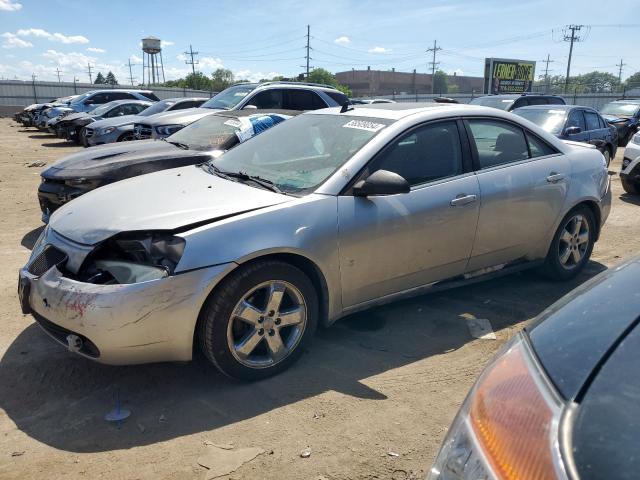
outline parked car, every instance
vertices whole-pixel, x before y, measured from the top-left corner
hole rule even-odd
[[[517,108],[533,105],[566,105],[564,98],[555,95],[537,94],[524,93],[526,94],[511,94],[489,95],[474,98],[469,103],[475,105],[486,106],[507,111],[511,111]]]
[[[66,107],[73,97],[61,97],[63,98],[54,99],[49,102],[34,104],[32,104],[26,107],[15,117],[18,122],[23,124],[26,127],[36,126],[41,112],[49,108]]]
[[[640,343],[639,311],[640,258],[636,258],[615,268],[609,269],[573,291],[543,312],[532,325],[514,337],[493,359],[472,388],[451,426],[428,476],[428,480],[504,478],[636,479],[640,468],[640,457],[637,452],[640,436],[638,421],[640,417],[640,379],[637,374]]]
[[[132,115],[125,118],[116,117],[97,121],[89,127],[85,129],[85,146],[91,146],[118,142],[135,140],[134,129],[134,123],[140,122],[153,115],[164,112],[181,110],[198,107],[208,100],[207,98],[190,97],[179,97],[160,101],[136,115]]]
[[[190,123],[212,113],[212,111],[227,110],[257,109],[266,110],[280,109],[304,111],[342,105],[349,100],[344,94],[332,87],[327,85],[298,82],[265,82],[263,83],[243,83],[232,86],[219,93],[203,104],[200,108],[188,109],[178,112],[166,112],[147,118],[144,122],[136,123],[134,129],[137,139],[154,138],[160,139],[169,136]]]
[[[90,112],[77,112],[65,116],[56,124],[56,130],[61,137],[79,144],[83,144],[84,140],[83,129],[91,123],[100,120],[114,118],[126,118],[137,115],[153,104],[151,101],[133,100],[117,100],[101,105]]]
[[[640,128],[640,100],[631,100],[627,99],[614,101],[607,104],[599,111],[605,119],[618,130],[619,146],[625,146],[633,136]]]
[[[20,303],[47,332],[74,352],[99,362],[117,364],[191,360],[195,344],[227,376],[256,380],[282,371],[292,364],[308,345],[319,322],[327,325],[352,312],[410,295],[451,287],[535,266],[554,279],[570,279],[583,270],[610,210],[611,192],[602,156],[593,146],[564,142],[520,117],[495,109],[464,105],[428,104],[378,105],[324,109],[301,114],[206,163],[152,173],[98,188],[55,211],[20,275]]]
[[[518,108],[512,112],[532,122],[561,139],[590,143],[600,150],[605,158],[607,167],[616,154],[618,143],[618,134],[616,128],[610,125],[593,109],[587,107],[568,105],[557,105],[552,107],[545,105],[537,105]]]
[[[41,183],[38,190],[38,196],[43,222],[47,223],[50,215],[62,205],[96,188],[124,179],[157,171],[205,162],[220,155],[225,151],[263,131],[298,113],[294,111],[276,111],[258,112],[253,110],[216,112],[197,121],[172,135],[163,141],[145,140],[114,145],[104,145],[70,155],[54,163],[41,173]]]
[[[620,175],[623,188],[628,194],[640,194],[640,133],[636,133],[625,147]]]

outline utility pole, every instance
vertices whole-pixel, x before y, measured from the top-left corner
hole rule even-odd
[[[198,89],[198,81],[196,75],[195,69],[195,65],[199,63],[199,61],[195,60],[194,61],[194,56],[198,56],[199,52],[194,52],[192,48],[192,45],[188,46],[190,47],[189,51],[184,52],[185,55],[189,55],[190,56],[190,60],[185,60],[185,64],[190,65],[191,65],[194,82],[194,86],[193,87],[194,89]]]
[[[73,82],[74,94],[77,94],[77,83],[79,80],[74,74]]]
[[[616,64],[617,67],[619,67],[619,71],[618,78],[620,84],[622,83],[621,79],[622,75],[622,70],[624,66],[626,66],[627,65],[623,63],[623,59],[621,59],[619,64]]]
[[[542,61],[546,64],[545,69],[545,71],[544,76],[546,87],[545,93],[548,93],[550,88],[549,77],[549,64],[555,62],[552,60],[550,60],[550,56],[548,53],[547,58],[547,59]]]
[[[437,51],[442,50],[442,48],[437,46],[437,40],[434,40],[434,44],[433,48],[430,48],[425,51],[428,52],[432,52],[433,54],[433,58],[432,62],[429,62],[429,65],[431,65],[432,73],[432,77],[431,79],[432,85],[431,94],[435,93],[435,81],[434,83],[436,67],[439,63],[440,62],[436,62],[436,55]]]
[[[569,25],[565,31],[565,34],[563,40],[569,42],[570,42],[570,49],[568,59],[566,76],[565,79],[564,92],[566,95],[568,87],[570,75],[570,69],[574,42],[578,42],[582,39],[575,33],[580,31],[585,25]],[[569,30],[571,33],[569,36],[568,33]]]
[[[306,38],[307,36],[306,51],[306,78],[308,79],[310,71],[310,25],[307,25],[307,33]]]
[[[134,81],[135,77],[133,77],[132,70],[132,65],[130,57],[128,60],[128,65],[130,74],[129,79],[132,86],[134,86]]]
[[[38,99],[37,95],[36,86],[35,82],[37,77],[36,77],[35,73],[32,73],[32,83],[33,91],[34,103],[38,103]]]
[[[87,65],[87,72],[89,76],[90,80],[90,83],[93,83],[92,74],[92,68],[89,62]]]
[[[61,81],[61,73],[63,73],[59,70],[58,66],[56,69],[56,72],[58,79],[59,84]]]

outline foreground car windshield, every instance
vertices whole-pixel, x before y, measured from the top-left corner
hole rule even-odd
[[[285,193],[304,194],[312,192],[379,132],[393,122],[386,119],[329,115],[306,114],[287,121],[285,126],[275,127],[226,153],[221,157],[210,162],[217,168],[226,172],[241,172],[250,176],[256,176],[273,183]]]
[[[237,86],[229,87],[216,95],[206,102],[202,104],[201,108],[220,109],[230,109],[234,107],[245,97],[252,91],[255,89],[255,85],[239,85]]]
[[[636,104],[614,103],[609,103],[602,108],[601,113],[603,114],[614,115],[633,116],[637,112],[640,107],[640,105]]]
[[[175,101],[167,100],[162,101],[158,102],[147,108],[138,114],[140,116],[149,116],[154,114],[163,112],[175,103]]]
[[[566,115],[566,111],[562,110],[547,109],[528,109],[517,109],[512,112],[536,124],[545,130],[553,134],[558,134],[560,133],[565,122]]]
[[[472,100],[469,104],[477,105],[486,106],[503,110],[507,110],[514,102],[514,99],[495,98],[489,97],[480,97]]]

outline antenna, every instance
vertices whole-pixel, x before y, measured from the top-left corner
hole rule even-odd
[[[563,40],[570,43],[570,49],[568,59],[566,76],[565,79],[564,92],[566,95],[570,76],[570,69],[574,42],[579,42],[584,40],[580,36],[575,34],[578,32],[585,26],[583,25],[570,25],[565,28]]]
[[[429,65],[431,65],[432,71],[432,76],[431,81],[432,85],[431,94],[435,93],[435,83],[434,81],[436,68],[439,63],[441,62],[436,62],[436,55],[437,51],[442,50],[442,48],[437,46],[437,40],[434,40],[434,44],[433,48],[429,48],[425,51],[428,52],[433,52],[433,58],[432,62],[429,62]]]

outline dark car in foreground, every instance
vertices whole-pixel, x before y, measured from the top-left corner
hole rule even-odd
[[[503,478],[524,479],[571,478],[590,479],[636,479],[640,470],[640,456],[637,452],[640,441],[640,311],[640,257],[604,272],[573,291],[546,310],[502,349],[480,376],[466,399],[448,432],[428,478],[432,480]]]
[[[633,136],[640,128],[640,100],[623,99],[610,102],[600,109],[600,112],[607,121],[616,128],[618,132],[619,144],[621,147],[627,145]]]
[[[96,121],[105,119],[137,115],[153,104],[154,102],[150,101],[134,100],[117,100],[99,106],[90,112],[82,112],[72,113],[64,117],[57,123],[56,130],[59,137],[75,142],[79,144],[83,143],[83,129],[89,124]]]
[[[270,111],[261,113],[254,110],[214,113],[186,127],[163,141],[147,140],[100,146],[70,155],[56,162],[41,173],[42,181],[38,190],[38,197],[43,221],[48,222],[49,215],[69,201],[98,187],[131,177],[162,170],[201,163],[217,157],[227,150],[261,132],[300,112],[292,111]]]
[[[561,139],[589,143],[595,145],[603,154],[608,165],[616,153],[618,144],[618,134],[616,128],[608,124],[595,110],[588,107],[569,105],[538,105],[518,108],[512,112],[532,122]]]
[[[470,101],[470,104],[475,105],[485,106],[507,111],[511,111],[517,108],[533,105],[565,105],[565,100],[561,97],[555,95],[535,94],[524,93],[526,94],[512,94],[488,95],[475,98]]]

